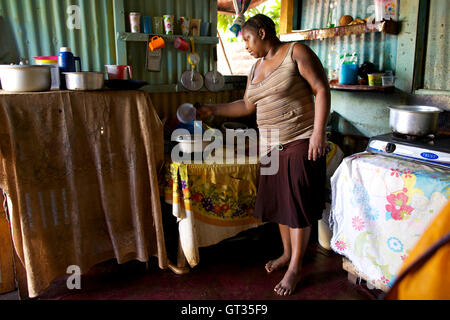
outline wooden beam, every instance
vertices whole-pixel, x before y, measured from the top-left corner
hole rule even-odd
[[[127,65],[127,50],[126,43],[120,40],[120,34],[125,32],[125,11],[124,0],[113,0],[114,10],[114,26],[116,38],[115,43],[116,41],[116,64],[123,65]]]
[[[235,8],[234,10],[233,0],[219,0],[215,1],[217,3],[217,7],[218,13],[227,14],[235,14]],[[258,6],[267,1],[268,0],[253,0],[248,8],[251,9]]]
[[[414,88],[414,76],[417,71],[415,63],[416,63],[416,51],[421,37],[419,35],[421,28],[422,21],[420,21],[420,14],[421,0],[403,0],[400,9],[400,15],[399,19],[402,23],[401,30],[398,36],[396,72],[396,87],[401,90],[407,93],[412,93]]]
[[[293,28],[293,18],[294,14],[295,0],[281,0],[281,4],[280,25],[280,34],[284,34],[292,32]]]

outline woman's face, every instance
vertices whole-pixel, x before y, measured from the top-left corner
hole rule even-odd
[[[249,52],[252,57],[256,58],[260,58],[265,56],[265,52],[262,52],[263,46],[263,41],[255,30],[251,28],[244,28],[242,31],[242,36],[245,43],[246,50]]]

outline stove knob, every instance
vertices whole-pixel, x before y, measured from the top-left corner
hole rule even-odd
[[[393,153],[396,149],[396,145],[392,143],[388,143],[385,148],[385,151],[388,153]]]

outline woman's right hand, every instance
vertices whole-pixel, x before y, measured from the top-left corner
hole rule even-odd
[[[205,119],[213,115],[213,108],[212,106],[202,105],[198,107],[197,108],[197,118],[200,119]]]

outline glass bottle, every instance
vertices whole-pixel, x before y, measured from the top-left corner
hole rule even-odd
[[[329,12],[327,24],[327,28],[332,28],[336,26],[335,21],[336,16],[337,2],[333,0],[331,2],[330,0],[329,11]]]

